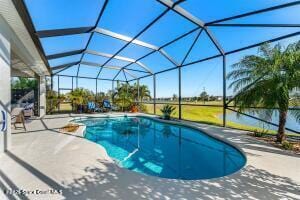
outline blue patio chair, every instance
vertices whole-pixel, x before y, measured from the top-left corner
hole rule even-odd
[[[111,103],[108,99],[104,99],[106,100],[103,100],[102,105],[102,112],[115,111],[119,110],[117,109],[119,108],[111,104]]]
[[[108,109],[112,109],[110,108],[112,107],[110,101],[108,100],[103,100],[103,107]]]
[[[109,100],[103,100],[102,106],[104,111],[110,111],[112,108],[111,104]]]
[[[88,101],[87,106],[88,111],[94,112],[96,108],[96,104],[93,102],[89,102]]]

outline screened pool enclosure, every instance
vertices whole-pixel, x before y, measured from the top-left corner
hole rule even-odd
[[[49,88],[62,95],[79,87],[87,88],[92,91],[96,96],[101,93],[112,93],[121,82],[138,87],[145,84],[150,91],[150,98],[144,98],[136,103],[147,105],[149,114],[159,114],[159,108],[164,104],[171,104],[177,107],[175,117],[181,119],[211,123],[211,119],[215,119],[215,124],[226,126],[235,124],[237,128],[244,128],[237,125],[251,120],[247,126],[261,124],[276,127],[278,122],[265,120],[258,114],[240,113],[244,120],[236,121],[234,113],[238,112],[232,103],[236,93],[228,86],[231,81],[227,79],[228,72],[232,71],[232,64],[237,62],[246,55],[257,54],[259,46],[265,43],[288,45],[299,40],[300,28],[300,1],[278,0],[256,0],[252,1],[230,0],[225,1],[211,0],[207,1],[187,0],[129,0],[125,1],[117,0],[76,0],[72,1],[48,0],[35,1],[31,0],[19,1],[15,0],[15,4],[22,12],[24,22],[29,29],[37,47],[52,73],[49,79]],[[287,125],[287,131],[300,133],[299,124]],[[206,94],[209,100],[198,98],[200,94]],[[261,107],[254,107],[248,109],[266,109]]]

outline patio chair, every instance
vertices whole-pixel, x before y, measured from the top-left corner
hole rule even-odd
[[[102,106],[104,112],[108,112],[112,110],[112,107],[110,101],[105,99],[104,101],[103,99]]]
[[[31,103],[24,106],[24,108],[23,113],[24,111],[24,117],[32,117],[34,114],[34,103]]]
[[[15,129],[17,129],[16,124],[18,123],[22,123],[23,125],[24,130],[27,131],[25,125],[24,109],[25,108],[14,108],[11,113],[11,124],[13,124]]]
[[[88,112],[89,111],[94,112],[100,111],[101,110],[96,103],[91,101],[92,102],[88,102],[87,105]]]
[[[95,103],[93,102],[89,102],[88,101],[87,106],[88,111],[94,112],[95,107]]]

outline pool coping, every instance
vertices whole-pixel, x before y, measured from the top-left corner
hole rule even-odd
[[[245,161],[244,165],[236,171],[227,175],[218,177],[202,179],[193,179],[189,180],[183,179],[177,179],[167,178],[156,176],[152,176],[147,174],[141,173],[137,173],[146,176],[154,177],[157,178],[173,180],[192,181],[197,181],[201,180],[204,181],[218,179],[226,177],[228,177],[237,173],[238,173],[247,166],[248,162],[247,156],[243,149],[236,144],[232,142],[225,138],[220,137],[214,134],[210,133],[202,128],[192,124],[189,124],[189,122],[181,121],[172,119],[170,120],[165,120],[160,117],[161,116],[142,114],[144,113],[129,113],[127,114],[109,114],[106,116],[87,116],[73,117],[73,118],[69,120],[69,122],[76,123],[79,125],[84,127],[85,128],[76,131],[77,133],[73,136],[81,137],[79,138],[85,139],[84,134],[85,136],[86,127],[87,126],[82,123],[74,122],[74,120],[83,119],[89,119],[94,118],[92,119],[103,118],[113,118],[126,117],[124,116],[131,117],[142,117],[147,118],[163,123],[165,123],[182,126],[196,130],[201,132],[214,139],[224,143],[234,148],[241,153],[242,156],[244,157]],[[135,172],[133,171],[122,167],[118,165],[115,159],[109,156],[106,150],[102,145],[98,144],[99,145],[104,148],[108,157],[119,167],[126,170],[127,170],[131,172]]]
[[[56,199],[84,199],[88,198],[109,199],[140,199],[144,198],[151,199],[205,199],[209,200],[217,198],[224,199],[246,199],[250,198],[261,199],[299,199],[300,177],[298,176],[299,172],[300,157],[277,148],[246,134],[247,132],[233,129],[182,120],[182,122],[176,120],[168,122],[193,126],[210,136],[217,136],[226,143],[234,142],[233,147],[240,147],[247,155],[247,163],[242,169],[226,176],[207,179],[188,180],[165,178],[138,173],[119,166],[107,154],[105,148],[100,145],[72,134],[59,133],[58,129],[64,126],[72,119],[81,117],[92,118],[107,117],[108,113],[100,114],[72,114],[47,116],[40,120],[33,120],[27,125],[28,132],[16,130],[16,134],[12,134],[13,144],[11,154],[0,156],[0,161],[4,163],[0,168],[17,187],[28,190],[35,189],[61,189],[65,192]],[[122,116],[147,116],[147,114],[109,113],[109,117]],[[29,199],[38,199],[38,196],[29,196]],[[149,116],[154,120],[162,120],[157,117]],[[15,158],[20,158],[18,162]]]

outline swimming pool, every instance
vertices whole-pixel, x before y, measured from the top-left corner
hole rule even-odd
[[[89,118],[79,121],[86,125],[86,129],[85,138],[101,145],[105,148],[109,156],[114,159],[119,166],[139,173],[166,178],[190,180],[215,178],[225,176],[235,172],[245,165],[246,160],[243,154],[238,150],[232,146],[213,138],[198,130],[191,128],[162,122],[148,118],[140,117],[119,117],[115,118]]]

